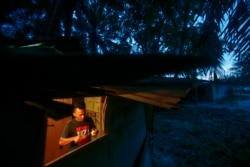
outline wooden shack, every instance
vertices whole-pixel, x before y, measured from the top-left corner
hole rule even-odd
[[[44,166],[48,167],[65,166],[76,167],[80,166],[91,167],[102,167],[107,166],[111,167],[150,166],[150,134],[152,130],[152,123],[154,107],[174,108],[178,109],[180,100],[186,96],[195,81],[180,79],[167,79],[158,76],[168,73],[209,65],[208,57],[201,57],[165,55],[121,56],[111,55],[83,55],[76,53],[72,54],[58,55],[56,51],[45,48],[33,48],[25,47],[11,48],[3,47],[1,54],[2,87],[3,103],[1,111],[1,122],[3,150],[3,164],[10,166],[16,165],[29,167],[37,167]],[[68,153],[65,148],[59,148],[57,141],[62,127],[69,118],[71,103],[76,98],[81,98],[86,101],[90,115],[94,117],[101,132],[96,139],[74,151]]]

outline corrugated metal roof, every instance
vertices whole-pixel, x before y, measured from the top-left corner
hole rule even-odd
[[[151,77],[136,82],[124,85],[115,85],[99,86],[94,88],[105,91],[109,95],[118,96],[149,104],[160,107],[169,109],[174,108],[180,108],[179,104],[188,94],[192,88],[200,84],[206,83],[205,81],[201,81],[197,80],[180,78],[180,79],[171,78],[157,77]]]

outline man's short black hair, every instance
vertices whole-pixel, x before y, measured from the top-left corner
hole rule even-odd
[[[73,109],[77,108],[84,109],[85,109],[86,106],[84,101],[77,101],[73,103]]]

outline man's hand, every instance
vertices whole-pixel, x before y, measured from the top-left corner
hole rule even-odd
[[[91,134],[91,136],[96,136],[98,134],[98,130],[96,129],[92,129]]]
[[[76,136],[75,136],[73,140],[74,140],[75,143],[81,142],[83,140],[88,136],[86,135],[78,135]]]

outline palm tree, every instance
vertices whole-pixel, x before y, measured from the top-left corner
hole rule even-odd
[[[250,2],[245,0],[226,0],[210,1],[208,0],[202,4],[203,10],[203,17],[205,17],[205,21],[201,26],[201,30],[202,34],[199,39],[198,45],[195,45],[196,51],[200,55],[204,54],[208,54],[214,58],[214,63],[211,67],[203,69],[199,69],[200,75],[209,75],[212,81],[218,78],[222,79],[225,77],[223,68],[222,63],[224,59],[223,55],[229,52],[234,52],[234,57],[237,62],[238,69],[242,69],[241,74],[244,74],[246,79],[249,74],[249,41],[250,43],[249,36],[250,30],[249,32],[250,19],[249,14],[250,6]],[[211,78],[212,76],[215,78]]]
[[[236,62],[234,66],[237,67],[232,69],[237,69],[236,73],[240,73],[240,76],[245,80],[249,82],[250,74],[250,62],[249,58],[250,54],[250,1],[246,0],[237,0],[227,12],[226,15],[229,19],[228,18],[228,22],[225,27],[221,34],[224,35],[225,40],[229,41],[228,42],[227,48],[228,52],[232,54]]]

